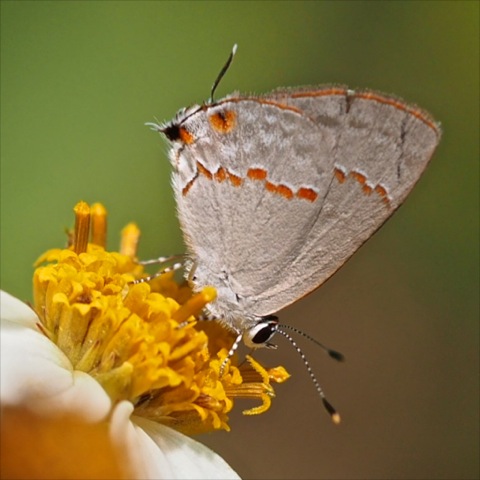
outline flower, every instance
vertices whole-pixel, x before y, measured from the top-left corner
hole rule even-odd
[[[35,458],[44,477],[55,478],[238,478],[237,474],[216,454],[187,435],[220,429],[229,430],[228,415],[237,397],[260,398],[261,404],[243,412],[247,414],[257,414],[267,410],[274,394],[271,382],[283,382],[289,375],[281,368],[267,370],[251,358],[241,366],[236,366],[235,358],[227,359],[228,349],[233,340],[232,334],[214,322],[196,322],[195,317],[216,294],[211,286],[194,295],[187,285],[179,285],[173,281],[173,272],[159,276],[148,282],[140,281],[146,275],[135,257],[139,236],[138,228],[132,224],[123,229],[120,252],[105,251],[106,211],[101,205],[88,206],[81,201],[76,207],[76,225],[68,248],[50,250],[39,258],[34,275],[34,300],[32,308],[3,292],[1,299],[1,342],[2,463],[20,471],[20,476],[28,479],[32,461],[24,454],[25,445],[35,442],[38,454]],[[67,431],[82,434],[68,436]]]

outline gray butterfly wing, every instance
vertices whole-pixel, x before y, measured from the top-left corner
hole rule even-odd
[[[440,140],[440,128],[427,114],[396,99],[373,92],[349,92],[334,95],[339,101],[340,114],[335,115],[330,96],[324,97],[324,91],[285,93],[286,104],[299,107],[311,118],[337,133],[334,151],[333,180],[324,198],[314,226],[306,236],[299,254],[284,273],[286,280],[280,279],[273,289],[263,291],[250,301],[262,305],[262,315],[276,310],[280,298],[286,306],[298,298],[291,295],[290,285],[294,285],[295,293],[302,292],[308,293],[329,278],[383,223],[401,204],[420,177]],[[334,113],[325,115],[326,110]]]
[[[401,203],[423,171],[439,140],[439,129],[426,114],[389,97],[369,92],[352,93],[343,87],[326,87],[322,89],[278,91],[264,97],[232,97],[202,108],[181,121],[181,127],[189,135],[170,153],[176,169],[173,177],[180,220],[190,250],[199,265],[198,286],[213,284],[219,291],[220,310],[236,302],[249,314],[264,315],[275,312],[319,286],[340,267]]]

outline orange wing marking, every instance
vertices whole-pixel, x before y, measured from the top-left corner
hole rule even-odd
[[[194,141],[195,140],[193,134],[190,133],[186,128],[182,127],[180,127],[179,130],[179,136],[182,142],[188,145],[192,144]]]
[[[213,174],[205,167],[199,162],[195,162],[197,163],[198,172],[203,175],[210,180],[214,179],[213,178]]]
[[[231,103],[236,103],[245,101],[249,101],[265,105],[270,105],[278,108],[284,110],[290,111],[299,114],[303,114],[302,110],[296,107],[265,98],[257,97],[231,97],[220,101],[215,105],[217,106],[222,104]]]
[[[220,167],[214,175],[214,179],[219,182],[224,182],[222,181],[226,180],[227,176],[226,170],[222,167]]]
[[[318,193],[313,188],[307,187],[301,187],[295,192],[288,186],[284,184],[276,184],[267,180],[268,172],[262,168],[254,167],[247,171],[246,179],[250,180],[263,182],[265,190],[273,194],[279,195],[288,200],[290,200],[295,197],[299,199],[306,200],[313,203],[318,197]],[[206,167],[197,161],[197,174],[182,188],[182,195],[186,196],[196,180],[200,175],[209,180],[221,183],[228,179],[234,187],[238,187],[242,185],[245,179],[229,171],[228,169],[221,167],[214,173],[210,172]]]
[[[367,182],[367,177],[363,174],[359,172],[353,171],[351,173],[350,171],[350,176],[362,185],[362,190],[365,194],[369,195],[372,193],[373,189]]]
[[[374,101],[395,107],[396,109],[404,111],[412,115],[421,121],[429,127],[438,135],[440,134],[439,129],[437,125],[430,117],[427,113],[413,107],[407,105],[396,99],[383,96],[373,92],[356,92],[352,95],[355,97]]]
[[[280,184],[276,185],[268,181],[265,182],[265,187],[267,191],[283,196],[284,198],[291,199],[294,195],[291,189],[285,185]]]
[[[347,89],[343,88],[324,88],[326,89],[314,90],[307,90],[294,93],[291,93],[289,96],[293,98],[311,97],[332,96],[337,95],[339,96],[347,94]]]
[[[275,184],[267,180],[268,173],[265,169],[257,167],[252,167],[247,172],[247,177],[252,180],[259,181],[263,181],[266,190],[274,194],[277,194],[289,200],[290,200],[294,197],[312,202],[315,201],[318,195],[312,188],[304,187],[300,187],[296,193],[288,186],[283,184]]]
[[[390,200],[387,189],[383,185],[379,184],[373,186],[367,182],[367,177],[365,174],[355,170],[353,170],[348,173],[348,177],[360,184],[362,188],[362,192],[366,195],[370,195],[374,192],[379,196],[384,204],[389,207],[391,206]],[[343,185],[347,179],[347,174],[343,168],[334,167],[334,175],[338,182]]]
[[[381,185],[379,184],[375,186],[374,190],[382,199],[384,203],[388,206],[390,205],[390,201],[388,197],[388,193],[384,187]]]
[[[302,187],[297,191],[296,196],[299,198],[304,199],[308,201],[313,202],[318,198],[318,195],[312,188]]]
[[[254,180],[265,180],[267,176],[267,171],[261,168],[250,168],[247,172],[247,177]]]
[[[239,176],[236,175],[231,172],[228,172],[228,170],[227,170],[227,174],[230,181],[233,186],[237,187],[242,185],[243,181],[243,179]]]
[[[229,132],[234,129],[236,122],[236,114],[231,110],[225,110],[225,111],[212,114],[209,118],[210,123],[213,128],[217,131],[224,134]]]
[[[346,179],[346,175],[344,171],[338,168],[335,168],[334,170],[334,174],[337,179],[339,182],[340,183],[344,183]]]
[[[190,189],[194,183],[198,175],[197,175],[191,179],[183,188],[182,191],[182,195],[185,196],[187,195]]]

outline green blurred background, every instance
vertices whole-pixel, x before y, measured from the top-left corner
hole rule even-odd
[[[139,256],[146,258],[183,251],[170,185],[166,145],[143,122],[170,119],[180,107],[208,99],[210,86],[234,43],[240,44],[234,63],[220,86],[217,97],[235,90],[261,93],[280,86],[337,82],[396,94],[429,110],[443,124],[444,136],[428,170],[400,211],[329,283],[281,314],[281,320],[303,329],[347,355],[346,364],[335,364],[305,342],[301,342],[329,397],[343,415],[341,427],[332,426],[298,357],[280,338],[281,349],[258,354],[271,364],[285,364],[295,377],[277,389],[278,396],[268,414],[256,418],[232,415],[232,432],[207,435],[201,439],[227,459],[244,478],[407,479],[478,478],[479,405],[478,326],[479,2],[127,2],[19,2],[1,1],[1,287],[25,300],[31,298],[32,263],[43,250],[65,244],[64,228],[73,224],[72,206],[79,200],[104,202],[110,213],[109,246],[116,247],[121,226],[134,219],[144,232]]]

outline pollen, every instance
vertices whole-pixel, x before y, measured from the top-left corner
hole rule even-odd
[[[236,357],[229,358],[221,373],[221,367],[234,340],[234,335],[216,322],[196,321],[204,307],[217,296],[214,287],[207,287],[194,294],[187,285],[174,282],[172,271],[145,282],[135,282],[148,275],[136,259],[140,231],[135,224],[128,225],[122,232],[120,252],[105,250],[106,210],[100,205],[89,206],[82,201],[74,210],[76,215],[75,230],[72,235],[73,243],[69,248],[48,250],[38,259],[34,277],[34,307],[40,319],[39,328],[69,359],[74,369],[88,373],[102,385],[114,405],[124,399],[133,403],[135,414],[166,424],[189,435],[220,429],[229,430],[228,415],[237,398],[254,398],[261,403],[243,413],[250,415],[267,411],[274,396],[272,384],[289,375],[281,373],[283,367],[269,370],[252,360],[238,368]]]

